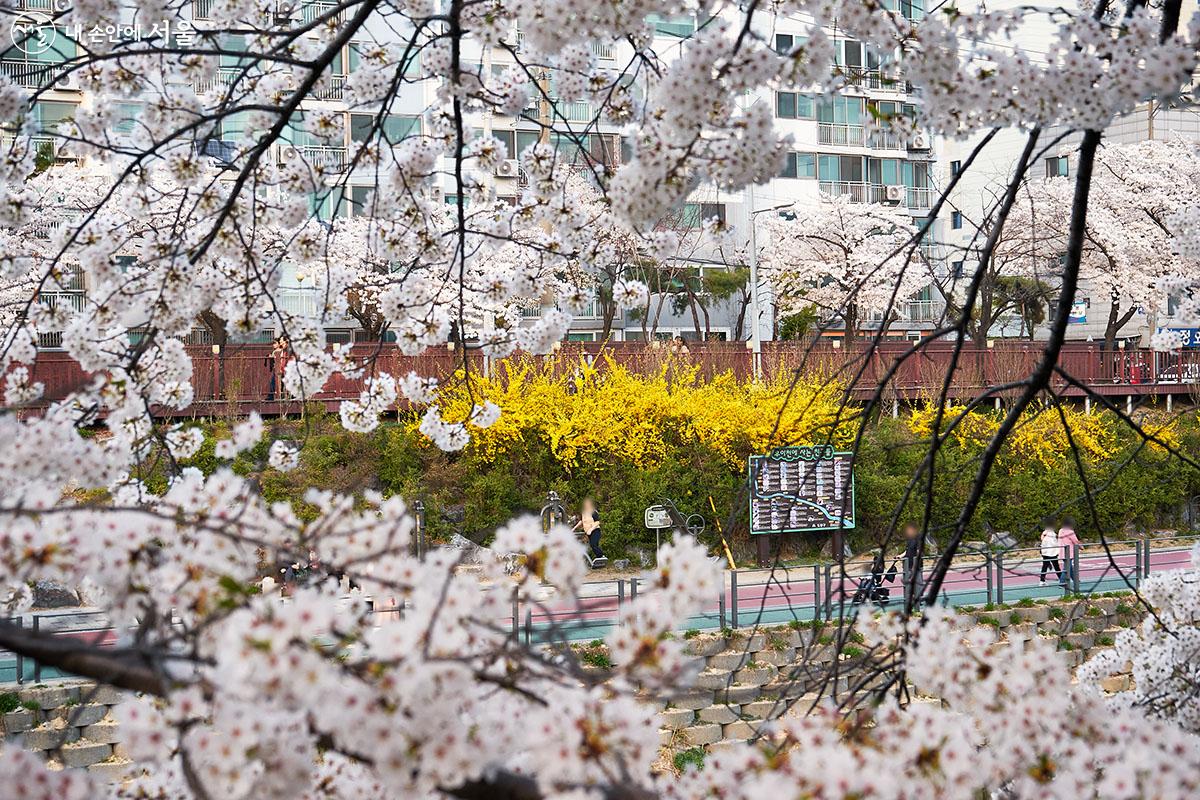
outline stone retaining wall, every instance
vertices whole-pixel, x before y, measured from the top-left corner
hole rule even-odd
[[[6,743],[42,753],[51,764],[64,767],[83,768],[106,779],[118,779],[130,764],[120,749],[118,726],[111,713],[112,708],[121,702],[123,696],[119,691],[87,682],[73,681],[29,687],[18,687],[0,693],[7,705],[12,705],[14,700],[21,705],[18,709],[0,715],[0,730]]]
[[[706,662],[692,689],[665,700],[650,700],[659,704],[660,742],[672,751],[750,739],[764,722],[782,716],[792,705],[818,701],[818,688],[840,695],[867,678],[854,665],[861,652],[851,640],[839,655],[831,637],[837,635],[836,626],[795,625],[746,631],[688,635],[688,650]],[[1111,646],[1120,630],[1141,620],[1129,597],[1102,597],[1081,601],[1060,601],[968,611],[962,615],[966,627],[979,627],[991,631],[997,641],[1015,646],[1040,635],[1057,639],[1063,657],[1073,670],[1096,649]],[[1104,688],[1111,692],[1131,688],[1129,675],[1111,677]],[[828,677],[834,658],[841,662],[836,682]]]
[[[705,664],[691,688],[669,698],[646,698],[659,707],[660,740],[668,752],[751,739],[765,721],[781,717],[792,706],[818,700],[818,693],[842,695],[864,678],[854,665],[861,653],[852,640],[839,652],[832,639],[837,633],[836,626],[795,625],[744,631],[685,634],[688,650]],[[84,768],[109,780],[119,779],[130,765],[119,743],[119,730],[110,710],[122,700],[121,692],[78,680],[7,691],[9,706],[15,698],[22,707],[0,715],[0,732],[8,743],[43,753],[51,765]],[[1140,618],[1129,598],[1106,597],[1080,601],[1067,601],[969,611],[963,615],[964,623],[992,631],[997,640],[1015,647],[1036,636],[1055,637],[1069,666],[1076,667],[1096,648],[1110,646],[1120,629],[1136,624]],[[1129,675],[1108,678],[1107,691],[1120,691],[1130,687]],[[837,680],[830,680],[830,667],[836,659],[840,661]]]

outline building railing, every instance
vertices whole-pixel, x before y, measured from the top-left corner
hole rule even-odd
[[[193,19],[210,19],[215,0],[193,0],[192,7]]]
[[[907,150],[907,145],[904,139],[898,134],[892,131],[881,131],[873,131],[867,139],[867,146],[873,149],[894,150]]]
[[[593,41],[591,44],[591,50],[598,60],[615,60],[615,45],[611,42],[603,42]]]
[[[907,188],[907,199],[906,203],[907,207],[915,209],[927,209],[931,207],[934,189],[928,188],[916,188],[911,187]]]
[[[819,181],[819,189],[822,194],[832,197],[848,196],[852,202],[870,202],[870,187],[867,183],[836,181]]]
[[[197,79],[192,83],[193,89],[197,94],[221,90],[225,87],[234,83],[242,70],[237,67],[219,67],[213,75]]]
[[[281,289],[277,296],[280,311],[296,316],[315,319],[320,317],[320,299],[318,289]]]
[[[347,166],[347,148],[336,146],[314,145],[302,145],[294,147],[310,166],[341,170]]]
[[[556,101],[556,109],[568,122],[590,122],[594,117],[594,113],[592,105],[585,101]]]
[[[76,312],[83,311],[85,304],[85,294],[81,291],[76,292],[42,292],[38,294],[38,302],[47,308],[54,309],[65,306]]]
[[[324,100],[339,100],[343,98],[346,75],[329,75],[324,77],[320,84],[311,91],[314,98]]]
[[[821,122],[818,128],[818,135],[819,143],[823,145],[846,146],[863,146],[865,141],[864,126]]]
[[[4,59],[0,64],[0,75],[7,78],[13,83],[26,88],[39,88],[46,87],[55,82],[63,71],[63,64],[58,63]]]
[[[848,85],[879,92],[905,94],[909,92],[910,86],[903,76],[878,69],[867,69],[842,66],[835,68],[835,73],[840,73]]]
[[[301,12],[302,22],[306,24],[312,23],[333,11],[339,7],[339,3],[322,0],[308,0],[302,5]]]

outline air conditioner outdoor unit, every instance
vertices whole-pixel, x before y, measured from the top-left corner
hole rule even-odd
[[[292,146],[282,146],[278,152],[278,159],[279,163],[286,163],[296,160],[299,156],[298,150]]]
[[[913,136],[911,143],[911,149],[918,150],[928,150],[930,147],[930,140],[928,134],[922,133],[918,133]]]
[[[890,185],[885,187],[885,197],[888,202],[903,202],[905,199],[905,187],[901,185]]]
[[[73,90],[79,87],[77,77],[75,73],[68,73],[55,80],[55,88],[61,90]]]
[[[514,159],[506,159],[495,167],[495,175],[499,177],[508,177],[510,178],[518,176],[519,168],[518,161]]]

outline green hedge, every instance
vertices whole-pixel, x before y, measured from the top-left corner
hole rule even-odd
[[[267,469],[257,475],[268,500],[293,500],[304,516],[313,513],[300,499],[309,485],[356,493],[371,487],[426,503],[429,536],[443,541],[456,532],[485,543],[493,530],[514,515],[539,511],[549,490],[557,491],[574,514],[584,495],[595,496],[603,518],[604,546],[611,558],[634,557],[653,548],[655,533],[642,527],[643,510],[665,497],[674,500],[684,514],[701,513],[709,524],[703,538],[718,552],[719,544],[709,498],[721,514],[720,524],[739,557],[750,553],[743,471],[732,471],[718,454],[699,446],[667,441],[667,457],[657,466],[645,469],[617,461],[595,469],[570,472],[557,464],[543,441],[525,441],[522,456],[489,463],[470,453],[446,454],[433,449],[405,424],[390,422],[371,434],[353,434],[340,429],[332,417],[318,415],[275,431],[303,442],[300,469],[284,475]],[[1110,534],[1129,527],[1173,526],[1190,497],[1200,494],[1200,474],[1179,459],[1143,446],[1135,433],[1115,425],[1118,448],[1113,458],[1086,465],[1100,527]],[[1030,543],[1035,542],[1043,515],[1072,515],[1082,536],[1097,535],[1081,479],[1067,457],[1057,469],[1003,457],[997,462],[971,526],[970,537],[981,538],[985,521]],[[872,424],[865,435],[856,467],[856,495],[859,528],[848,537],[852,548],[860,552],[876,544],[926,453],[926,443],[914,437],[904,419],[883,418]],[[933,537],[946,536],[959,515],[978,466],[979,449],[949,440],[939,453],[931,505]],[[1185,452],[1200,453],[1200,425],[1190,414],[1176,424],[1175,434]],[[787,555],[811,557],[828,539],[823,535],[790,536],[786,542]],[[927,494],[923,478],[901,515],[901,521],[920,521]],[[265,458],[266,442],[233,463],[241,474],[254,473]],[[209,472],[217,466],[211,439],[190,464]],[[224,425],[209,425],[209,432],[223,435]]]

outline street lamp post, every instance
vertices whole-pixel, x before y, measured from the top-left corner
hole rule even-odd
[[[759,210],[755,210],[755,198],[754,187],[752,183],[747,190],[747,199],[749,210],[750,231],[749,236],[749,258],[751,298],[751,335],[750,346],[752,354],[752,365],[754,380],[760,380],[762,375],[762,366],[761,357],[762,347],[760,325],[760,313],[756,224],[756,216],[761,213],[780,210],[796,205],[794,201]]]

